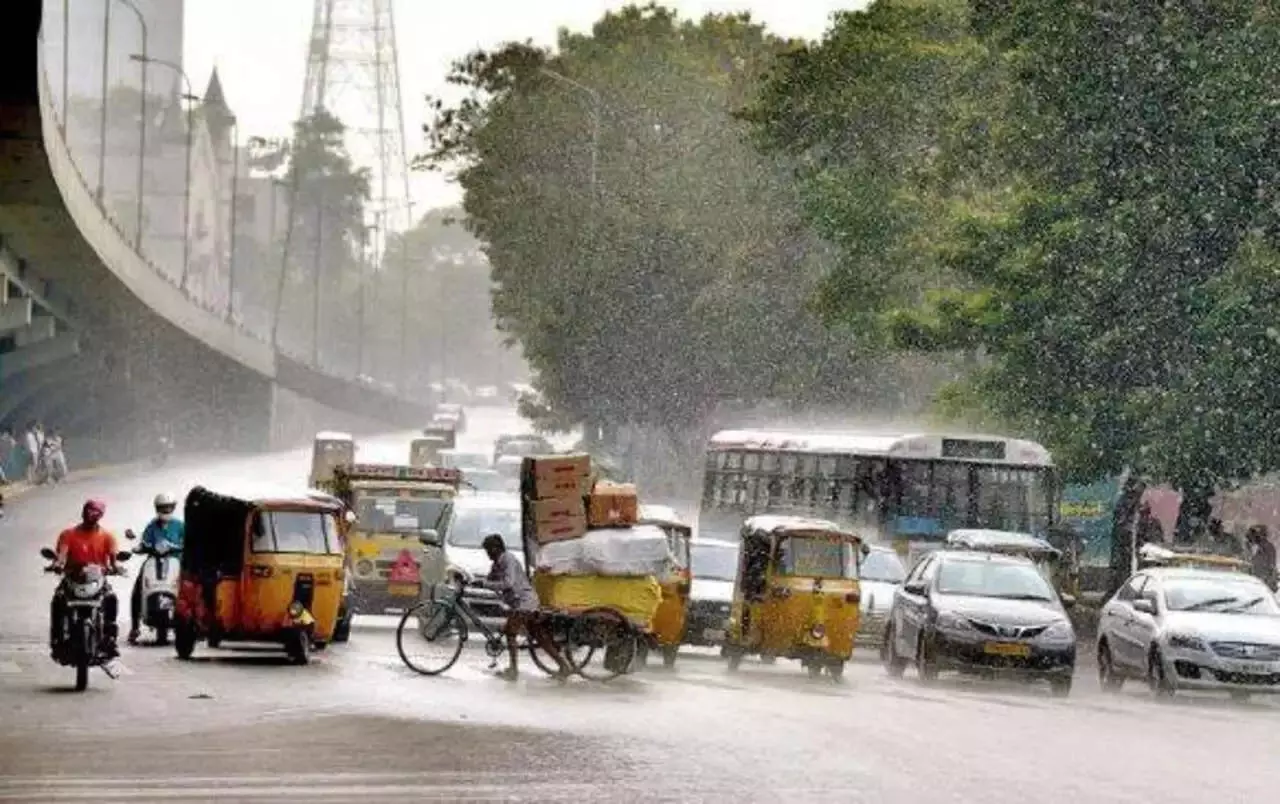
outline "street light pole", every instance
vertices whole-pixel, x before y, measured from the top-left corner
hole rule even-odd
[[[148,27],[144,16],[132,0],[118,0],[137,17],[141,33],[141,47],[143,59],[138,62],[140,66],[140,116],[137,188],[135,251],[141,254],[143,237],[144,197],[147,115],[148,69]]]
[[[229,227],[230,231],[230,248],[228,272],[228,288],[227,319],[228,323],[233,323],[237,237],[238,177],[241,151],[238,134],[238,118],[232,117],[232,133],[233,155],[231,187],[231,203]]]
[[[593,205],[593,222],[598,212],[597,208],[598,200],[598,170],[602,109],[603,104],[601,96],[597,90],[551,69],[546,67],[540,67],[539,72],[555,80],[586,94],[592,99],[591,122],[590,186]]]
[[[190,262],[190,206],[193,127],[193,102],[200,99],[192,91],[192,86],[189,78],[181,66],[169,61],[133,53],[130,58],[135,61],[167,67],[177,73],[182,79],[187,90],[184,98],[188,100],[186,134],[186,155],[183,224],[183,265],[180,286],[180,290],[186,291]]]

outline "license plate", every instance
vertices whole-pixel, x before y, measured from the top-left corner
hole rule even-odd
[[[1273,666],[1265,663],[1253,663],[1243,662],[1234,664],[1232,669],[1236,672],[1263,675],[1269,675],[1276,672]]]
[[[703,634],[704,639],[711,641],[718,641],[723,640],[726,636],[726,631],[719,629],[704,629]]]
[[[1009,643],[990,642],[984,643],[983,650],[984,653],[990,655],[1025,658],[1030,656],[1031,651],[1028,645],[1017,643]]]
[[[410,584],[395,583],[388,584],[387,591],[389,595],[405,597],[417,596],[419,593],[419,586],[416,584]]]

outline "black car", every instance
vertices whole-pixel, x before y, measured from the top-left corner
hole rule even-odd
[[[970,551],[939,550],[926,555],[911,571],[895,596],[881,653],[888,674],[900,677],[908,662],[914,662],[921,681],[932,682],[940,671],[1010,674],[1029,679],[1048,681],[1057,696],[1070,694],[1076,656],[1076,637],[1061,599],[1027,558]]]

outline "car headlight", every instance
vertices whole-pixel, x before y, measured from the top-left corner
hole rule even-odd
[[[1074,641],[1075,635],[1070,623],[1066,621],[1058,621],[1049,626],[1047,629],[1040,634],[1040,639],[1053,642]]]
[[[1167,638],[1168,643],[1171,648],[1201,652],[1207,652],[1207,646],[1201,638],[1187,634],[1170,634]]]
[[[967,618],[947,612],[940,612],[937,617],[936,623],[936,627],[943,630],[954,631],[969,631],[974,630],[972,625]]]

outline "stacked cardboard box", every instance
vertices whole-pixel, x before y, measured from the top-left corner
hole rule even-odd
[[[526,541],[538,545],[582,537],[587,531],[587,519],[584,498],[587,493],[590,473],[590,461],[587,454],[524,458],[521,491]]]

